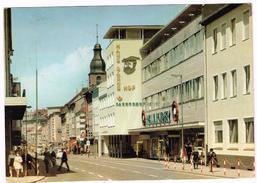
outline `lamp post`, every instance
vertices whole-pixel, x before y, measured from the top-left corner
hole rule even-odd
[[[184,157],[184,134],[183,119],[183,100],[182,89],[183,91],[182,82],[182,75],[180,74],[171,74],[171,76],[175,77],[179,77],[180,79],[180,95],[181,111],[181,140],[182,146],[181,144],[182,150],[182,157],[183,159]],[[184,169],[184,162],[182,158],[183,169]]]
[[[26,167],[25,171],[25,175],[27,175],[27,149],[28,145],[27,132],[27,122],[28,122],[27,118],[28,112],[27,114],[27,109],[30,109],[32,107],[30,106],[26,106],[26,123],[25,127],[26,135],[25,133],[26,138],[25,136],[26,140],[26,144],[25,157],[25,169]]]

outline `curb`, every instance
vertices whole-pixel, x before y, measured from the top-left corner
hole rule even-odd
[[[42,180],[46,178],[45,176],[41,176],[43,177],[36,180],[32,180],[30,181],[20,180],[20,181],[24,183],[35,183]],[[9,180],[8,182],[7,178],[6,181],[7,183],[10,182],[10,183],[15,181]],[[16,180],[16,182],[17,182],[17,181]]]
[[[166,169],[164,170],[175,172],[180,172],[190,174],[200,175],[212,177],[223,178],[234,179],[238,179],[238,177],[223,176],[219,175],[215,175],[204,173],[192,172],[188,171],[184,171],[171,169]],[[240,177],[243,178],[245,177]]]
[[[30,183],[35,183],[42,180],[46,178],[44,175],[43,177],[35,181],[27,182]]]

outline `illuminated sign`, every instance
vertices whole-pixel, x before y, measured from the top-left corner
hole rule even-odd
[[[164,123],[170,123],[170,111],[166,111],[164,112],[156,113],[147,115],[147,123],[145,124],[150,125]]]

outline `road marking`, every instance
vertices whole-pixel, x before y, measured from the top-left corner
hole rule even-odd
[[[80,169],[76,167],[75,169],[77,170]]]
[[[121,168],[118,169],[124,171],[126,170],[122,168]]]
[[[97,176],[101,178],[103,178],[103,176],[98,174]]]
[[[94,173],[92,172],[88,172],[89,174],[94,175]]]
[[[140,174],[142,174],[142,172],[134,170],[133,172],[132,170],[132,172]]]
[[[108,181],[112,181],[112,179],[108,179]]]
[[[116,169],[114,168],[116,167],[111,166],[107,166],[110,168]]]
[[[85,170],[83,170],[81,171],[85,172]]]
[[[158,176],[150,174],[149,176],[154,177],[158,177]]]

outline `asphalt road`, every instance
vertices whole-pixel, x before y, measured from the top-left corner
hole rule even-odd
[[[48,175],[42,182],[67,181],[101,181],[137,180],[157,180],[180,179],[210,179],[215,177],[198,175],[185,172],[175,172],[171,170],[164,169],[162,164],[157,161],[148,160],[126,159],[101,158],[97,158],[78,155],[70,155],[68,162],[71,170],[72,171],[68,172],[65,164],[60,172],[52,173],[52,175]],[[56,167],[52,168],[52,172],[55,172]],[[60,165],[60,159],[56,162]]]

